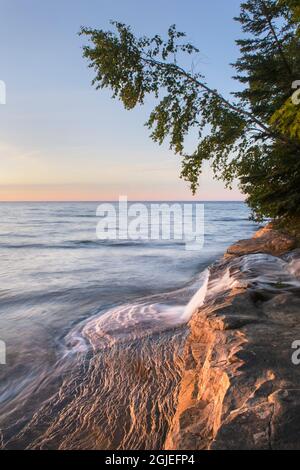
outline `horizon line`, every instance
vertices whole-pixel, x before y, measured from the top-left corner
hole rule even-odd
[[[115,200],[105,199],[98,199],[96,200],[0,200],[0,203],[73,203],[79,203],[114,202],[116,203],[120,201],[116,199]],[[203,199],[199,200],[181,199],[162,199],[158,200],[158,199],[154,200],[148,199],[128,199],[127,202],[187,202],[194,202],[192,203],[201,202],[228,202],[230,203],[235,202],[239,202],[246,203],[245,200],[235,199],[231,200],[227,199],[223,200]]]

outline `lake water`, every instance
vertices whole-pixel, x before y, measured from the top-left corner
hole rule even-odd
[[[245,204],[237,202],[205,202],[204,248],[200,251],[188,251],[180,240],[98,240],[96,236],[97,217],[96,210],[98,203],[0,203],[0,339],[6,343],[6,364],[0,364],[0,428],[3,447],[10,448],[90,449],[111,448],[160,448],[175,406],[180,373],[182,348],[187,331],[186,323],[188,319],[186,306],[191,298],[205,282],[205,268],[223,254],[228,245],[239,239],[249,237],[257,227],[249,219],[249,210]]]

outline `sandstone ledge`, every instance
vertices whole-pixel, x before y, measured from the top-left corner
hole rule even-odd
[[[265,227],[257,231],[251,239],[241,240],[228,248],[225,257],[229,258],[233,255],[236,256],[240,256],[251,253],[266,253],[276,255],[281,255],[295,248],[296,244],[296,239],[288,234],[274,229],[272,222]]]
[[[190,333],[185,346],[184,357],[184,368],[178,400],[178,405],[165,442],[165,449],[300,449],[300,365],[294,365],[291,359],[293,354],[292,343],[300,338],[300,285],[299,281],[300,251],[296,250],[281,258],[266,254],[237,254],[237,249],[232,257],[223,259],[211,267],[207,294],[204,305],[194,314],[190,322]],[[262,239],[259,232],[252,240]]]

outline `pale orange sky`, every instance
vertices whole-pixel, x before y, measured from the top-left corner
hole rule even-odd
[[[232,191],[225,189],[224,184],[213,179],[208,164],[204,169],[203,173],[200,177],[200,186],[196,196],[192,196],[188,183],[179,178],[180,168],[180,159],[172,154],[168,149],[157,146],[144,135],[145,141],[133,138],[132,142],[128,141],[126,149],[120,150],[118,141],[105,142],[106,150],[104,156],[101,150],[81,147],[64,146],[45,151],[34,146],[25,148],[14,145],[0,143],[1,166],[0,181],[0,201],[63,201],[74,200],[79,201],[118,200],[119,195],[126,195],[131,200],[244,200],[236,186]],[[143,126],[140,131],[144,133]]]
[[[179,191],[175,191],[171,188],[166,187],[163,191],[162,187],[158,192],[153,188],[147,188],[143,187],[135,190],[122,188],[111,188],[111,190],[101,187],[101,185],[91,184],[84,185],[80,184],[71,185],[0,185],[0,201],[101,201],[112,201],[117,200],[120,195],[126,195],[129,200],[148,200],[152,201],[157,200],[201,200],[205,201],[214,200],[218,201],[221,200],[243,200],[243,197],[236,191],[217,190],[214,198],[210,191],[200,190],[197,195],[193,197],[189,192],[183,189]]]

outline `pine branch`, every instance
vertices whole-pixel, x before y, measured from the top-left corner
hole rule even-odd
[[[272,22],[272,19],[269,13],[268,8],[264,0],[261,0],[262,9],[269,26],[271,32],[273,36],[278,49],[280,55],[286,68],[291,76],[293,76],[293,72],[288,62],[284,53],[280,42],[275,29]]]

